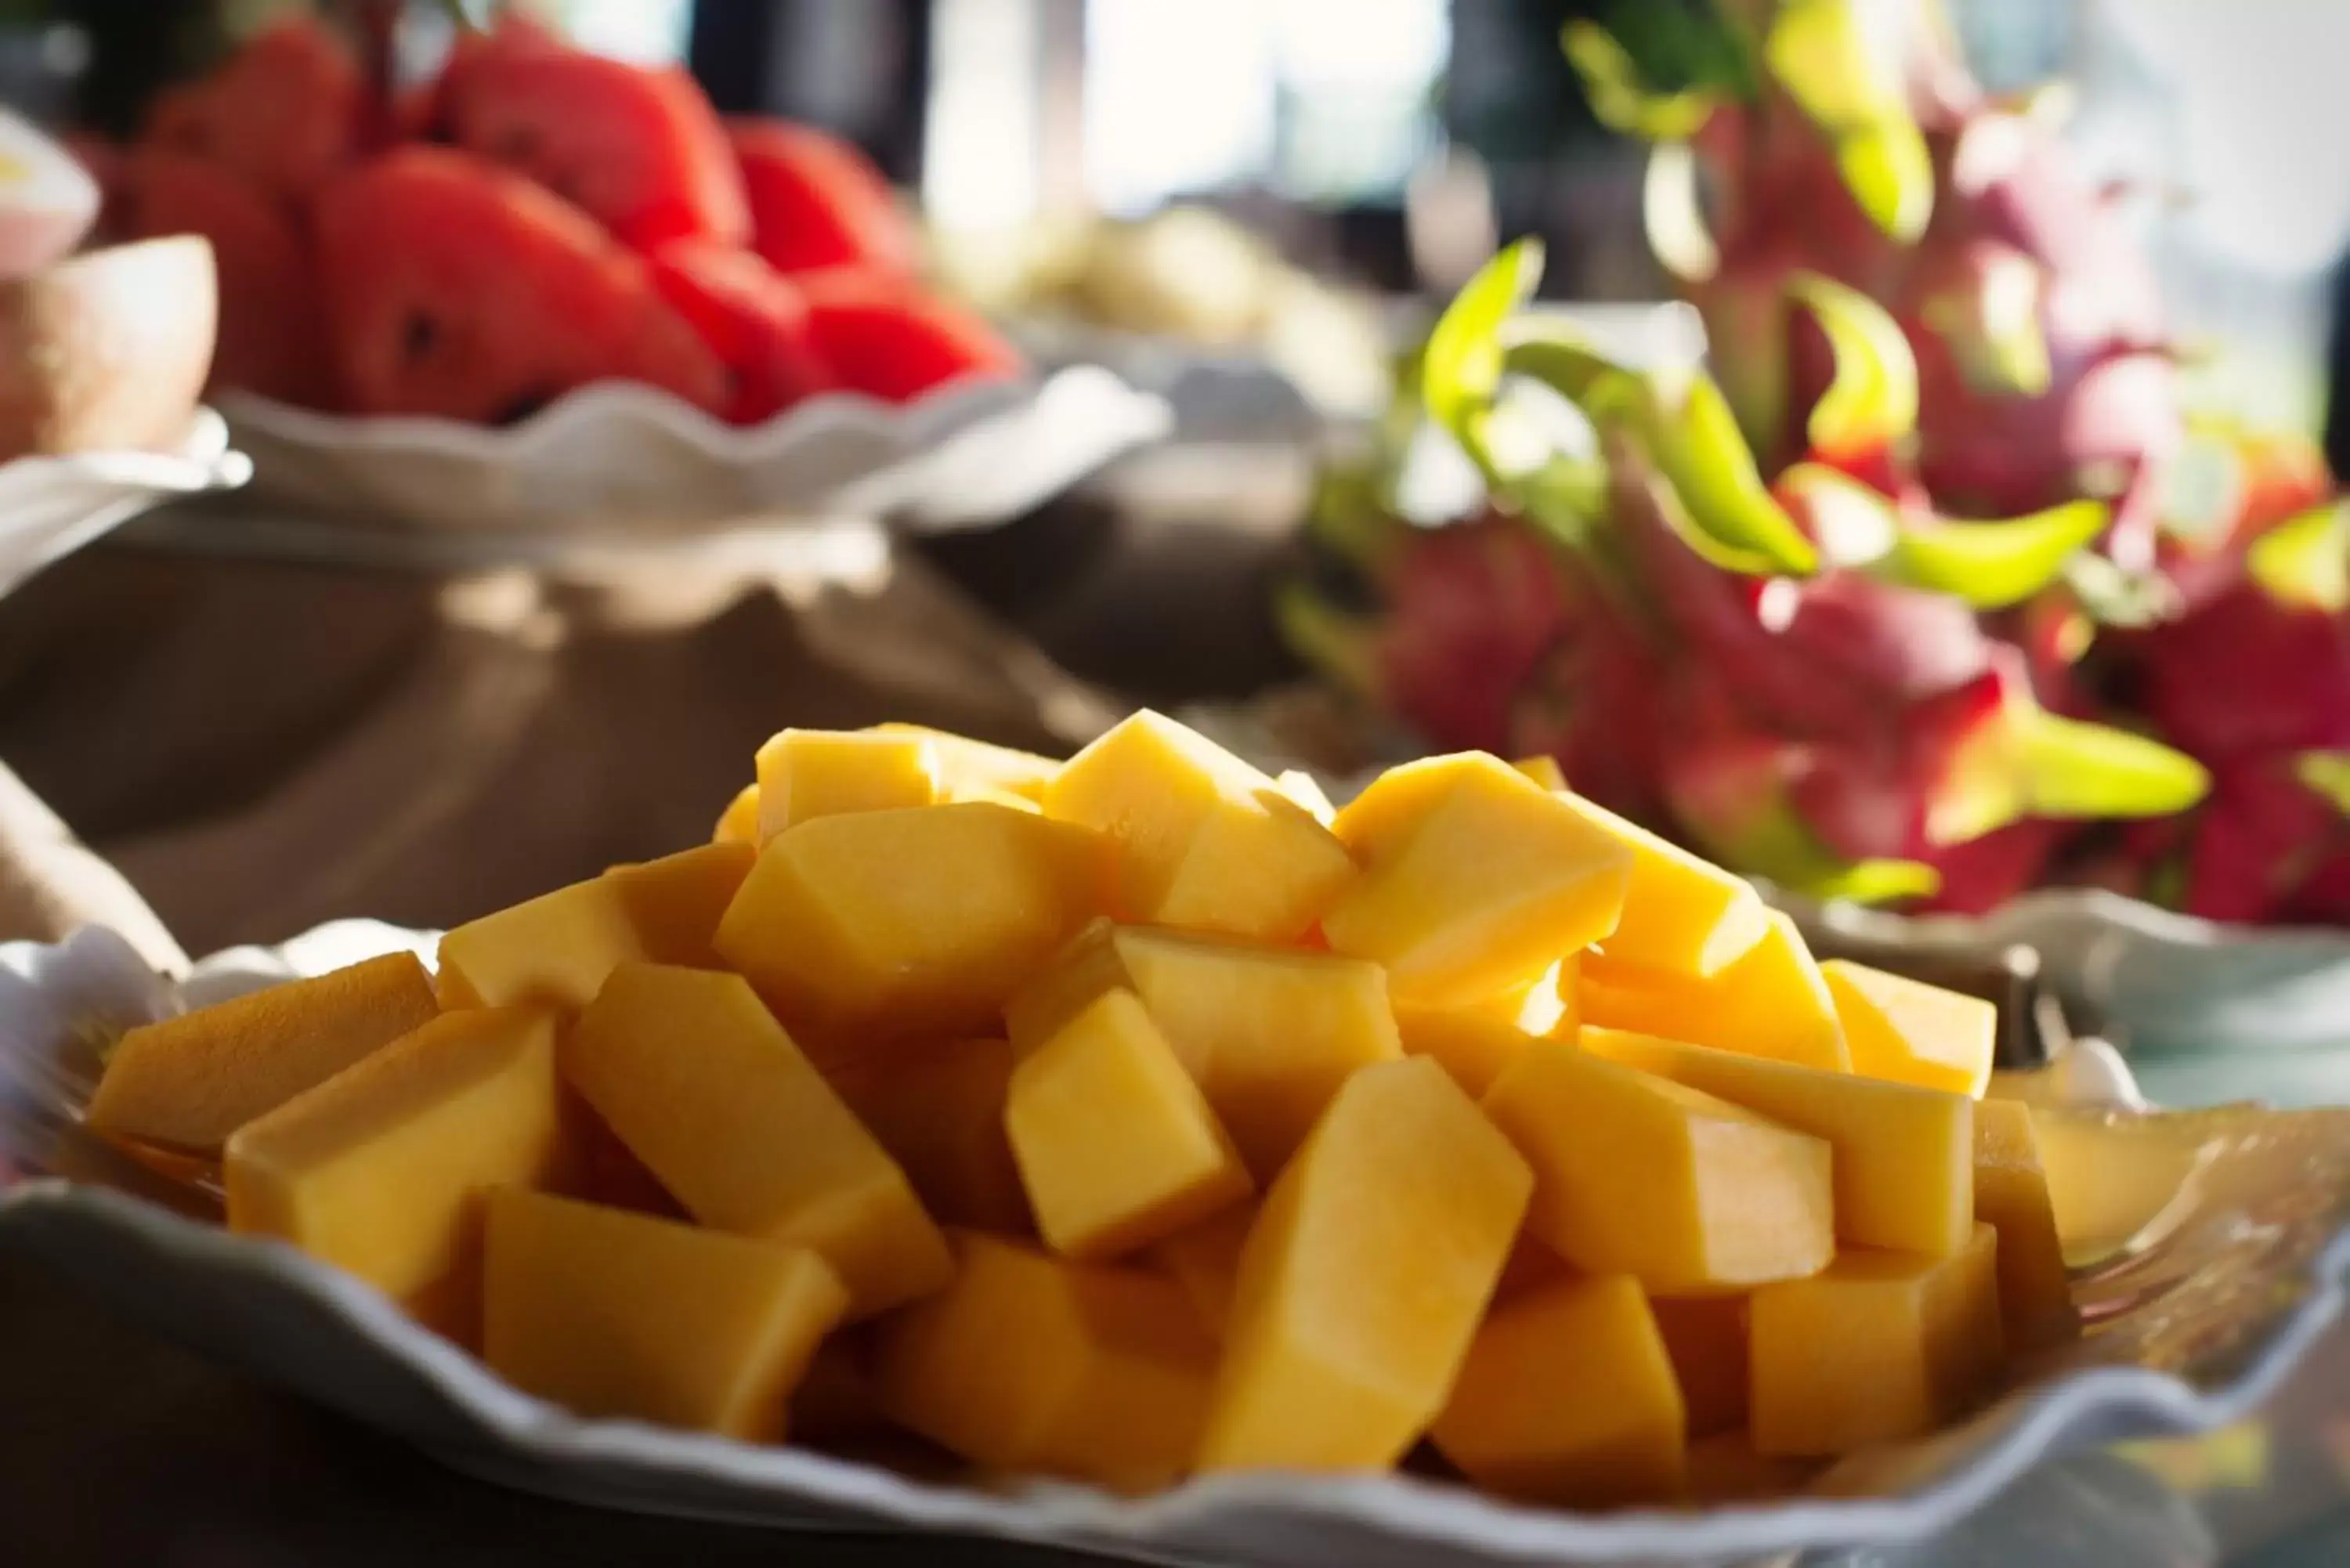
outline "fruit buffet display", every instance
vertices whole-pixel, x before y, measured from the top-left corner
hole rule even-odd
[[[127,1147],[219,1164],[230,1231],[289,1244],[381,1290],[517,1386],[577,1412],[872,1455],[877,1433],[916,1437],[990,1475],[1053,1475],[1135,1492],[1215,1471],[1420,1469],[1523,1501],[1584,1507],[1719,1501],[1792,1489],[1839,1454],[1939,1430],[2080,1332],[2028,1108],[1991,1096],[1991,1004],[1846,961],[1819,962],[1748,883],[1558,787],[1550,767],[1463,753],[1398,766],[1336,812],[1306,776],[1269,777],[1174,722],[1139,712],[1063,763],[910,726],[777,734],[708,844],[575,884],[447,931],[433,972],[403,951],[134,1029],[109,1046],[86,1122]]]
[[[259,30],[211,75],[164,92],[131,145],[78,144],[107,192],[101,231],[128,239],[195,233],[213,243],[223,296],[214,384],[326,411],[511,423],[575,388],[608,379],[644,382],[734,424],[756,424],[814,395],[842,390],[899,403],[969,378],[1018,374],[1020,358],[981,318],[930,291],[919,276],[917,234],[883,176],[850,145],[813,127],[769,119],[723,120],[682,69],[640,67],[577,49],[511,12],[485,32],[463,31],[434,78],[395,91],[367,66],[389,47],[356,50],[319,18],[298,14]]]
[[[2091,185],[2062,138],[2052,94],[1995,99],[1971,80],[1937,6],[1866,7],[1843,0],[1721,0],[1711,50],[1681,51],[1686,80],[1655,84],[1606,30],[1577,23],[1564,39],[1603,119],[1653,142],[1644,203],[1653,245],[1708,327],[1705,369],[1619,364],[1524,299],[1540,272],[1532,246],[1510,250],[1457,298],[1419,356],[1412,400],[1475,461],[1486,500],[1450,527],[1403,515],[1400,441],[1330,474],[1313,524],[1317,561],[1280,606],[1291,639],[1321,669],[1435,744],[1552,754],[1578,789],[1740,869],[1795,889],[1977,912],[2045,883],[2099,885],[2225,920],[2338,922],[2350,916],[2350,534],[2313,443],[2189,413],[2154,273],[2113,192]]]

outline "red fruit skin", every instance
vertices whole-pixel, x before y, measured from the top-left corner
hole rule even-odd
[[[892,402],[907,403],[950,384],[971,379],[1016,378],[1024,368],[1018,353],[980,317],[946,301],[908,290],[885,278],[836,272],[800,279],[811,332],[818,350],[840,387]]]
[[[771,119],[731,120],[727,129],[749,202],[754,247],[775,271],[791,275],[844,266],[910,280],[919,270],[919,244],[912,227],[901,213],[887,179],[855,146],[811,127]]]
[[[1939,847],[1920,857],[1936,868],[1941,879],[1938,891],[1921,903],[1922,909],[1965,915],[1985,915],[2041,883],[2068,826],[2047,819],[2034,818],[2019,822],[1961,844]]]
[[[334,182],[319,196],[317,223],[333,347],[353,409],[361,413],[433,415],[484,423],[508,421],[578,386],[607,379],[647,379],[714,412],[723,395],[723,375],[714,358],[654,292],[640,259],[619,248],[585,214],[522,177],[458,151],[420,146],[398,150]]]
[[[735,424],[755,424],[835,384],[833,375],[815,345],[805,298],[754,254],[706,241],[676,241],[653,253],[649,260],[653,285],[728,370],[731,387],[723,416]]]
[[[1410,534],[1382,573],[1388,609],[1377,650],[1380,686],[1394,711],[1440,749],[1504,751],[1513,742],[1514,705],[1536,666],[1551,655],[1571,624],[1568,591],[1559,566],[1543,543],[1504,518],[1492,517]]]
[[[294,16],[272,24],[253,36],[219,70],[201,82],[171,89],[160,96],[148,121],[147,142],[207,158],[278,200],[305,200],[356,154],[365,95],[359,66],[340,41],[314,17]]]
[[[113,225],[126,240],[201,234],[213,246],[219,293],[219,326],[210,385],[236,388],[302,406],[332,407],[334,383],[322,326],[314,257],[309,242],[286,211],[255,188],[208,161],[165,148],[147,147],[124,156],[113,201]]]
[[[1565,624],[1510,699],[1508,756],[1548,755],[1556,760],[1577,792],[1634,820],[1657,821],[1664,816],[1659,777],[1666,734],[1658,697],[1663,672],[1648,644],[1596,587],[1564,562],[1559,568],[1567,603]],[[1540,612],[1540,596],[1521,594],[1501,601],[1522,599],[1527,608]]]
[[[2146,708],[2168,740],[2207,762],[2253,753],[2350,747],[2350,622],[2318,608],[2285,605],[2248,578],[2214,596],[2191,615],[2149,630],[2139,639]]]
[[[696,82],[677,68],[649,69],[579,51],[536,45],[525,36],[519,43],[485,45],[442,80],[440,109],[446,132],[456,144],[518,171],[590,213],[626,244],[644,251],[679,238],[702,237],[741,244],[752,233],[743,183],[721,123]]]
[[[2344,913],[2345,835],[2342,816],[2332,803],[2310,790],[2294,776],[2290,758],[2249,758],[2215,764],[2211,792],[2196,815],[2188,864],[2187,911],[2214,920],[2264,923],[2290,918],[2337,918]]]

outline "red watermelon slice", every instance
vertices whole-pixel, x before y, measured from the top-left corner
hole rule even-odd
[[[520,171],[588,212],[625,243],[643,250],[684,236],[742,243],[751,231],[741,180],[716,115],[692,78],[676,68],[649,69],[567,48],[494,42],[478,49],[443,85],[442,107],[445,130],[455,143]]]
[[[745,119],[731,122],[729,131],[749,202],[755,248],[775,270],[789,275],[844,265],[910,279],[919,267],[918,242],[882,173],[851,144],[815,129],[772,119]]]
[[[364,106],[364,88],[359,67],[344,44],[314,18],[294,16],[260,30],[209,78],[160,94],[149,119],[146,140],[209,159],[271,195],[289,199],[305,198],[354,155]]]
[[[754,254],[711,241],[675,241],[650,257],[654,285],[728,369],[731,388],[725,417],[736,424],[756,424],[836,382],[812,340],[806,305],[798,292]]]
[[[619,248],[585,213],[520,176],[460,151],[408,146],[344,176],[321,193],[316,217],[332,345],[354,409],[359,412],[427,414],[474,421],[510,422],[577,387],[608,378],[649,380],[713,411],[723,397],[723,371],[652,289],[642,261]]]
[[[842,386],[894,402],[909,402],[943,385],[972,379],[1013,377],[1024,369],[1018,353],[980,317],[948,302],[919,293],[893,280],[842,269],[801,278],[815,343]]]
[[[109,228],[132,241],[188,234],[203,235],[213,246],[219,290],[218,335],[211,378],[214,386],[241,388],[293,403],[321,407],[331,401],[332,379],[324,349],[313,257],[302,233],[282,205],[205,159],[164,148],[146,147],[123,156],[109,197]]]

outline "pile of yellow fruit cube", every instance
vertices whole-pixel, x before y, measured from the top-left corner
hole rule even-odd
[[[87,1120],[109,1137],[220,1160],[231,1230],[281,1240],[378,1286],[517,1386],[573,1409],[767,1440],[910,1433],[993,1474],[1055,1474],[1135,1492],[1208,1471],[1436,1467],[1506,1497],[1585,1508],[1762,1495],[1855,1449],[1928,1434],[1981,1401],[2012,1361],[2078,1333],[2047,1190],[2022,1105],[1984,1099],[1996,1021],[1989,1003],[1852,964],[1819,961],[1745,882],[1575,796],[1546,766],[1460,754],[1395,767],[1336,812],[1304,776],[1269,777],[1174,722],[1141,712],[1063,763],[909,726],[776,735],[709,844],[557,890],[447,932],[434,973],[400,953],[131,1031],[111,1052]]]

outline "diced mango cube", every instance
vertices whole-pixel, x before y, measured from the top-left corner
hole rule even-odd
[[[184,1014],[130,1029],[112,1046],[86,1112],[87,1124],[101,1132],[192,1153],[214,1154],[237,1127],[316,1085],[432,1019],[437,1011],[432,978],[413,954],[400,952],[371,959],[324,975],[293,981]]]
[[[966,1039],[918,1047],[862,1070],[836,1076],[833,1085],[875,1137],[904,1170],[925,1206],[941,1222],[1010,1233],[1026,1233],[1031,1228],[1030,1210],[1004,1128],[1004,1109],[1014,1057],[1009,1043],[999,1039]]]
[[[1118,928],[1108,939],[1135,992],[1260,1180],[1269,1180],[1291,1157],[1342,1084],[1358,1068],[1402,1054],[1383,972],[1376,964],[1326,954],[1279,950],[1150,929]]]
[[[1683,1489],[1684,1413],[1682,1397],[1648,1303],[1638,1284],[1626,1276],[1564,1280],[1497,1306],[1479,1331],[1430,1437],[1442,1454],[1476,1484],[1504,1496],[1565,1506],[1607,1507],[1674,1500]]]
[[[1589,954],[1581,971],[1578,994],[1583,1023],[1652,1034],[1829,1071],[1847,1071],[1852,1065],[1835,1002],[1795,925],[1783,911],[1770,910],[1762,936],[1743,955],[1706,981],[1621,961],[1612,940],[1606,954]]]
[[[769,840],[719,928],[714,946],[794,1026],[852,1037],[859,1051],[893,1037],[983,1033],[995,1025],[1005,1001],[1024,979],[1098,912],[1106,874],[1104,841],[1084,829],[982,802],[899,811],[875,811],[817,817]]]
[[[1986,1099],[1974,1107],[1974,1217],[1998,1231],[1998,1272],[2002,1319],[2008,1349],[2019,1355],[2073,1340],[2079,1334],[2079,1314],[2072,1298],[2063,1248],[2029,1107],[2020,1101]]]
[[[619,968],[571,1030],[563,1048],[563,1075],[694,1218],[718,1230],[811,1248],[827,1260],[851,1294],[853,1317],[867,1316],[941,1287],[951,1267],[944,1242],[906,1179],[739,976],[718,972],[631,962]]]
[[[1547,754],[1517,759],[1512,765],[1517,771],[1544,788],[1553,793],[1565,793],[1570,787],[1563,769],[1555,758]]]
[[[991,1471],[1058,1474],[1128,1490],[1145,1490],[1170,1482],[1185,1471],[1197,1441],[1216,1354],[1180,1290],[1172,1282],[1142,1270],[1068,1262],[1014,1242],[970,1232],[956,1232],[954,1281],[944,1292],[883,1320],[876,1328],[876,1368],[882,1408],[890,1418]]]
[[[1560,797],[1594,825],[1606,830],[1631,849],[1632,866],[1621,919],[1605,943],[1609,959],[1700,980],[1717,975],[1749,952],[1766,934],[1768,911],[1751,882],[1582,797],[1567,794]]]
[[[1525,1163],[1435,1063],[1411,1057],[1363,1068],[1348,1080],[1269,1193],[1243,1252],[1225,1347],[1198,1461],[1201,1470],[1266,1467],[1313,1469],[1380,1469],[1394,1465],[1441,1407],[1513,1245],[1532,1182]]]
[[[1236,1287],[1242,1252],[1260,1210],[1258,1203],[1238,1203],[1155,1244],[1148,1261],[1173,1279],[1183,1290],[1210,1336],[1221,1342],[1224,1335]]]
[[[560,1093],[566,1161],[547,1188],[551,1192],[593,1204],[669,1219],[687,1219],[685,1210],[581,1096],[565,1085]]]
[[[586,1006],[617,964],[650,958],[624,887],[608,876],[573,884],[472,920],[443,933],[438,947],[438,989],[443,1008],[502,1007],[530,1004],[569,1010]]]
[[[1846,1244],[1946,1255],[1969,1244],[1975,1221],[1973,1173],[1976,1103],[1962,1096],[1840,1073],[1829,1073],[1637,1033],[1587,1027],[1580,1034],[1584,1050],[1731,1102],[1796,1131],[1822,1138],[1833,1148],[1836,1236]]]
[[[760,809],[759,786],[754,783],[743,786],[730,801],[714,826],[711,841],[716,843],[740,843],[754,846],[758,843]]]
[[[1005,1126],[1041,1233],[1053,1250],[1080,1259],[1107,1259],[1166,1237],[1248,1195],[1249,1174],[1201,1094],[1133,992],[1121,988],[1107,992],[1019,1062],[1011,1077],[1005,1113]]]
[[[1821,965],[1844,1028],[1855,1071],[1866,1075],[1981,1097],[1989,1083],[1996,1043],[1997,1012],[1991,1002],[1837,959]]]
[[[1747,1308],[1745,1299],[1740,1296],[1653,1298],[1649,1305],[1681,1392],[1690,1441],[1743,1428],[1747,1417],[1749,1371]]]
[[[1714,1096],[1555,1042],[1543,1042],[1521,1054],[1484,1096],[1483,1109],[1529,1161],[1536,1177],[1528,1228],[1569,1262],[1591,1273],[1629,1273],[1658,1294],[1712,1294],[1816,1272],[1833,1254],[1832,1161],[1828,1146]]]
[[[535,1009],[480,1009],[442,1015],[244,1126],[228,1138],[223,1165],[229,1230],[281,1239],[400,1298],[412,1296],[452,1272],[478,1266],[482,1196],[493,1187],[541,1184],[557,1167],[561,1139],[552,1014]]]
[[[1118,842],[1121,869],[1112,909],[1121,919],[1277,942],[1292,941],[1307,930],[1357,875],[1354,862],[1332,833],[1263,774],[1180,724],[1146,710],[1119,723],[1073,757],[1045,787],[1046,815],[1098,830]]]
[[[1868,1445],[1922,1436],[1960,1415],[1981,1394],[2003,1357],[1995,1230],[1978,1224],[1967,1247],[1947,1257],[1860,1250],[1846,1251],[1816,1277],[1762,1286],[1751,1299],[1751,1432],[1755,1450],[1766,1456],[1835,1456]]]
[[[712,945],[719,922],[755,861],[755,851],[745,843],[712,843],[643,863],[614,867],[604,874],[619,889],[648,959],[655,962],[701,968],[720,967]]]
[[[1383,810],[1381,794],[1400,774],[1442,767],[1443,787],[1430,789],[1419,774],[1398,786],[1425,799],[1425,809],[1368,857],[1361,880],[1325,917],[1322,927],[1332,951],[1382,963],[1397,1001],[1432,1006],[1473,1004],[1534,981],[1564,953],[1575,951],[1612,933],[1621,914],[1633,857],[1630,849],[1567,804],[1487,755],[1470,753],[1391,770],[1339,815],[1341,833],[1350,813]]]
[[[926,738],[936,751],[941,800],[951,801],[992,797],[999,793],[1041,804],[1045,788],[1063,765],[1059,760],[918,725],[899,722],[886,722],[870,727],[873,733]]]
[[[1471,1096],[1481,1098],[1505,1069],[1534,1042],[1535,1036],[1486,1010],[1472,1008],[1426,1008],[1405,1005],[1395,1008],[1395,1020],[1404,1052],[1435,1060]]]
[[[484,1360],[505,1381],[583,1416],[628,1417],[757,1440],[781,1439],[787,1397],[848,1300],[828,1265],[813,1252],[515,1189],[489,1194],[485,1244]]]
[[[1764,1456],[1755,1453],[1749,1433],[1738,1429],[1691,1441],[1686,1459],[1688,1501],[1698,1505],[1753,1501],[1783,1497],[1794,1492],[1818,1470],[1819,1461]]]
[[[939,799],[938,750],[931,740],[919,734],[785,729],[761,746],[756,754],[762,843],[805,821],[837,814],[928,806]]]
[[[1063,1027],[1074,1016],[1108,990],[1132,985],[1112,938],[1118,928],[1106,916],[1091,920],[1023,981],[1007,1000],[1003,1012],[1006,1032],[1016,1057],[1034,1050]]]
[[[1312,774],[1298,770],[1286,770],[1276,775],[1275,785],[1282,793],[1326,827],[1335,820],[1336,808],[1319,782]]]

